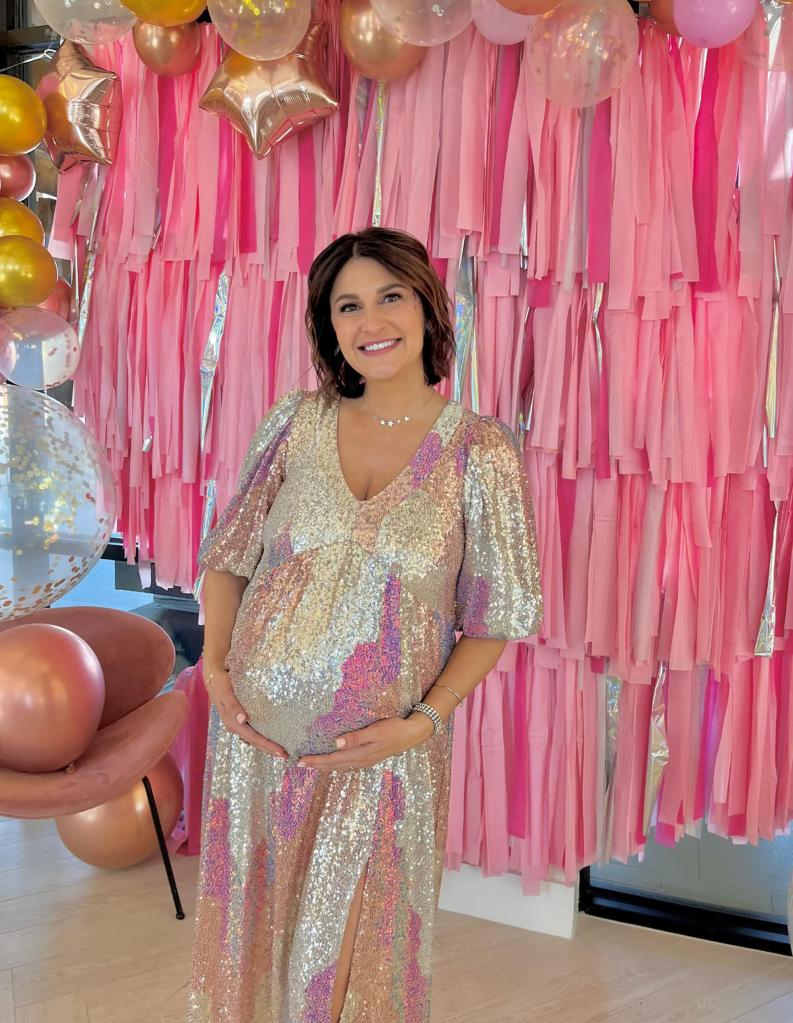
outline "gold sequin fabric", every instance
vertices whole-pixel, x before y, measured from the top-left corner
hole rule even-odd
[[[236,694],[255,728],[284,747],[290,759],[278,761],[227,733],[213,709],[210,718],[199,889],[188,1023],[328,1023],[338,955],[352,897],[363,870],[367,870],[342,1023],[427,1023],[430,1013],[433,927],[441,880],[449,796],[452,723],[421,745],[367,768],[326,772],[296,767],[300,755],[333,752],[335,737],[388,717],[406,716],[434,684],[455,645],[456,634],[514,640],[534,634],[542,614],[534,519],[519,448],[511,431],[497,419],[477,416],[453,400],[445,405],[408,466],[381,492],[363,502],[349,490],[339,461],[337,439],[338,400],[316,391],[295,390],[278,399],[253,438],[240,475],[238,490],[198,554],[202,566],[249,578],[232,635],[228,664]]]

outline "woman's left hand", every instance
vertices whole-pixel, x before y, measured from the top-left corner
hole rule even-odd
[[[346,733],[336,740],[337,746],[341,740],[344,747],[333,753],[321,755],[309,755],[301,757],[297,766],[327,771],[369,767],[420,744],[428,739],[433,731],[432,721],[425,715],[418,714],[410,718],[387,718],[355,731]]]

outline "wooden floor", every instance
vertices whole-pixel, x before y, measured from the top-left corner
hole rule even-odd
[[[581,916],[575,941],[553,938],[440,911],[435,956],[433,1023],[695,1023],[791,1023],[793,1019],[793,959],[718,945]],[[100,872],[74,859],[62,846],[51,822],[17,822],[0,819],[0,1023],[184,1023],[197,860],[175,857],[175,869],[189,919],[177,922],[159,860],[122,872]]]

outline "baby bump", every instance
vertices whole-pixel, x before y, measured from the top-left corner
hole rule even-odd
[[[239,664],[230,656],[230,674],[236,697],[247,712],[251,725],[262,734],[281,745],[291,756],[335,752],[335,739],[347,732],[365,727],[381,719],[407,715],[417,699],[405,694],[406,684],[384,685],[376,672],[367,678],[352,678],[340,672],[330,672],[326,666],[319,665],[312,676],[298,674],[287,665],[264,661],[257,664]]]

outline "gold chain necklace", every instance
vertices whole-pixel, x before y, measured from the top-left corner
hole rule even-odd
[[[361,395],[368,413],[379,422],[380,426],[385,426],[392,427],[411,420],[411,416],[422,410],[432,399],[436,393],[433,389],[432,392],[428,398],[413,414],[391,419],[381,417],[372,411],[366,399],[365,395]]]

